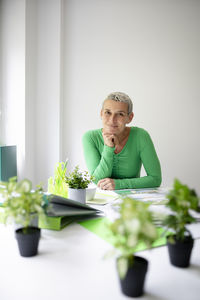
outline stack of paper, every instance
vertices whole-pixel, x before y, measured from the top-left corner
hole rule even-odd
[[[168,200],[167,201],[166,194],[168,193],[168,189],[166,188],[158,188],[154,189],[138,189],[132,190],[126,195],[128,196],[136,200],[137,200],[150,203],[151,204],[166,204]]]

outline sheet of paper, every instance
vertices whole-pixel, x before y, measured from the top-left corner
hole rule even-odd
[[[110,191],[98,189],[97,190],[94,198],[90,200],[86,200],[88,201],[85,203],[93,205],[94,204],[100,205],[104,205],[110,203],[111,203],[116,200],[119,196],[113,191]]]
[[[152,204],[162,204],[162,205],[166,204],[168,200],[167,201],[166,195],[169,190],[169,188],[148,188],[143,189],[129,189],[110,191],[98,189],[97,190],[94,198],[88,201],[87,200],[87,204],[91,204],[103,205],[111,203],[113,203],[122,196],[125,196],[130,197],[136,200],[138,200]]]
[[[168,188],[157,188],[155,189],[140,189],[130,190],[128,194],[127,192],[127,196],[140,201],[147,202],[151,204],[166,204],[168,200],[167,201],[166,195],[169,190]]]

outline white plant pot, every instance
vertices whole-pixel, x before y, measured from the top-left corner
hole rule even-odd
[[[68,188],[68,197],[69,199],[77,201],[84,204],[86,203],[86,189],[78,189]]]
[[[96,187],[90,187],[86,188],[86,202],[89,201],[93,200],[95,196],[96,191]]]

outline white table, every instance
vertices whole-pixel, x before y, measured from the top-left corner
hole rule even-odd
[[[42,230],[42,236],[39,247],[39,252],[37,256],[30,258],[24,258],[20,256],[17,247],[17,243],[13,235],[13,227],[0,224],[0,252],[1,256],[0,267],[0,300],[12,300],[16,299],[25,300],[53,300],[57,299],[78,300],[107,300],[130,299],[122,295],[119,286],[114,257],[104,261],[103,256],[111,247],[108,243],[78,224],[73,224],[58,232],[54,231]],[[196,239],[192,255],[190,268],[186,269],[177,268],[170,265],[166,246],[161,247],[141,252],[140,255],[147,258],[150,264],[146,279],[145,294],[139,299],[158,300],[200,300],[200,239]],[[195,236],[199,236],[200,228],[200,224],[192,225],[192,231]]]

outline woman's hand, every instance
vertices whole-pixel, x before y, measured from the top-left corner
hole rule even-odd
[[[101,179],[98,183],[97,186],[103,190],[114,190],[115,188],[115,184],[113,179],[109,178],[103,178],[105,179]]]
[[[104,133],[103,131],[102,135],[104,140],[104,144],[108,146],[109,147],[115,147],[118,143],[119,145],[119,141],[116,135],[108,133]]]

